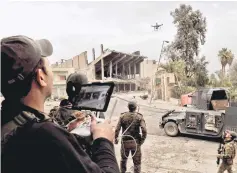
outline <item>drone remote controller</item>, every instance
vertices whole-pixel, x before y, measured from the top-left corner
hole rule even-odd
[[[92,112],[90,111],[81,111],[85,113],[87,118],[82,122],[77,124],[76,126],[77,127],[72,130],[69,132],[77,135],[78,135],[86,139],[87,141],[92,142],[93,138],[92,140],[91,128],[90,130],[91,126],[91,122]],[[117,104],[118,100],[116,99],[111,111],[109,119],[111,122],[111,116],[114,114],[115,108]],[[106,120],[102,118],[97,118],[97,117],[95,118],[96,120],[97,125],[98,123],[102,123]]]
[[[85,121],[77,126],[76,128],[69,132],[75,134],[82,137],[86,139],[87,141],[92,142],[93,138],[92,140],[91,127],[91,118],[87,118],[86,121]],[[105,121],[103,120],[105,119],[96,118],[96,122],[97,124]]]

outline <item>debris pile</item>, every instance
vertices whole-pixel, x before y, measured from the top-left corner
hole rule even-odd
[[[148,95],[141,95],[140,98],[144,100],[146,100],[148,97]]]

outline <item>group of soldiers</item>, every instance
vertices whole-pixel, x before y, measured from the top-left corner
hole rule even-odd
[[[137,104],[134,102],[129,102],[128,107],[129,111],[122,114],[119,119],[115,132],[115,144],[118,144],[119,138],[119,134],[122,127],[122,136],[121,141],[122,145],[121,150],[121,162],[120,167],[122,173],[125,173],[126,171],[127,160],[130,153],[132,154],[133,161],[134,165],[134,173],[141,173],[141,156],[142,158],[141,146],[144,142],[147,135],[147,131],[145,121],[142,114],[137,112]],[[49,116],[58,124],[66,129],[69,122],[75,119],[75,110],[72,110],[72,106],[71,103],[73,98],[73,94],[71,86],[75,83],[82,85],[88,82],[85,75],[78,73],[74,73],[69,76],[66,82],[67,87],[66,91],[68,95],[68,99],[62,100],[59,106],[57,106],[50,110]],[[90,155],[90,151],[88,146],[89,144],[84,141],[82,137],[76,136],[79,141],[86,152]],[[140,128],[142,133],[140,135]]]
[[[134,102],[128,102],[128,112],[122,113],[118,121],[115,131],[115,144],[118,144],[119,140],[119,133],[122,128],[121,143],[121,154],[120,169],[121,173],[125,173],[127,170],[127,160],[130,153],[131,153],[134,165],[134,173],[141,173],[141,160],[142,156],[141,147],[147,137],[147,133],[146,124],[142,114],[137,111],[138,105]],[[69,88],[74,81],[81,84],[86,84],[87,80],[84,75],[76,73],[74,75],[70,75],[67,81],[67,91],[69,98],[61,102],[59,107],[51,110],[49,115],[59,124],[64,127],[75,117],[71,116],[68,116],[68,113],[72,114],[70,99],[71,99],[73,94]],[[236,155],[236,151],[234,142],[235,134],[230,131],[226,131],[223,135],[223,139],[224,143],[222,148],[218,151],[220,151],[217,157],[223,160],[219,168],[218,173],[222,173],[227,170],[229,173],[233,173],[232,166],[233,168],[233,161]],[[82,142],[87,150],[86,144]]]

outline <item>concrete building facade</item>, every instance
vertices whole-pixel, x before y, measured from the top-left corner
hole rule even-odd
[[[141,74],[141,78],[144,78],[154,76],[157,70],[158,66],[157,62],[154,60],[149,60],[147,59],[140,63]]]
[[[60,77],[60,82],[56,81],[55,82],[54,95],[61,96],[66,93],[62,91],[66,86],[66,80],[63,80],[62,74],[66,74],[63,76],[67,76],[73,72],[77,72],[85,74],[87,77],[89,82],[101,82],[112,81],[116,84],[115,91],[133,91],[142,88],[141,82],[142,84],[141,64],[147,57],[140,55],[139,50],[131,54],[116,51],[107,49],[103,51],[103,45],[101,45],[101,53],[99,57],[95,58],[94,48],[92,51],[93,53],[93,61],[89,63],[87,57],[87,52],[84,52],[79,55],[74,57],[71,59],[62,61],[60,64],[56,63],[52,65],[53,69],[53,73],[55,74],[55,80],[59,80]],[[143,75],[150,75],[146,73]],[[63,69],[60,71],[57,69]],[[142,70],[145,71],[150,71],[148,70]]]
[[[54,98],[65,98],[67,97],[66,90],[66,80],[67,78],[70,74],[75,72],[75,69],[73,68],[56,67],[55,67],[53,67],[52,70],[54,78],[53,79],[53,92],[51,97]]]
[[[160,68],[159,67],[156,74],[154,79],[153,77],[153,91],[154,89],[153,98],[156,99],[160,99],[164,101],[169,101],[171,96],[171,90],[172,88],[175,84],[176,83],[174,74],[172,73],[167,73],[164,69]]]

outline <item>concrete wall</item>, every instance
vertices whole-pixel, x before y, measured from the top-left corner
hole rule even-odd
[[[93,79],[94,81],[94,70],[93,72],[94,68],[93,70],[92,66],[82,69],[76,69],[76,72],[82,73],[86,75],[88,79],[88,80],[90,83]]]
[[[154,60],[144,60],[142,63],[141,61],[140,68],[141,79],[148,78],[149,78],[148,82],[149,81],[147,84],[143,84],[145,85],[140,87],[150,90],[148,89],[151,89],[152,81],[153,78],[155,78],[155,74],[157,70],[158,66],[158,64],[156,64]]]
[[[78,55],[73,57],[72,59],[65,60],[64,62],[59,64],[59,63],[52,64],[52,67],[55,68],[59,67],[62,68],[68,68],[83,69],[87,68],[88,66],[87,51],[85,51]]]
[[[52,99],[56,98],[60,99],[61,98],[67,98],[68,97],[66,91],[66,85],[56,85],[58,86],[53,86],[53,91],[51,97]]]
[[[68,59],[70,60],[66,60],[63,64],[62,62],[61,67],[66,68],[72,68],[73,66],[73,60],[72,59]]]
[[[155,80],[154,83],[154,88],[155,90],[154,97],[152,98],[157,99],[161,99],[165,101],[169,101],[171,96],[171,90],[173,86],[175,83],[175,78],[173,73],[165,73],[165,71],[162,72],[162,73],[155,75],[157,76],[153,79]],[[159,84],[155,81],[158,79],[159,79],[160,83]]]
[[[154,63],[154,60],[144,60],[144,61],[140,63],[140,68],[141,78],[151,77],[154,76],[155,72],[157,71],[158,65],[159,64]]]
[[[115,89],[113,89],[117,92],[122,92],[135,91],[136,89],[136,84],[133,83],[129,84],[131,83],[127,83],[123,84],[125,83],[119,83],[121,84],[116,84],[115,87]]]
[[[87,56],[87,52],[86,51],[74,57],[73,58],[73,68],[78,69],[83,69],[87,68],[88,64]]]
[[[52,68],[53,76],[53,92],[51,98],[58,97],[58,98],[63,97],[67,98],[66,89],[66,80],[67,78],[70,74],[75,72],[75,69],[73,68]]]

